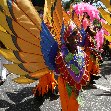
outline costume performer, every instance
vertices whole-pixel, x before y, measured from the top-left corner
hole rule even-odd
[[[73,16],[67,14],[62,7],[61,0],[45,0],[44,15],[43,20],[40,19],[39,15],[33,6],[30,0],[2,0],[0,3],[0,24],[3,29],[0,33],[0,39],[8,49],[0,49],[0,53],[8,60],[13,62],[13,64],[5,64],[4,66],[11,72],[21,76],[12,80],[18,83],[23,84],[33,83],[35,81],[33,78],[39,79],[39,83],[33,91],[35,96],[42,96],[49,91],[53,93],[56,85],[58,84],[58,88],[59,90],[62,109],[64,111],[78,111],[79,105],[77,99],[79,92],[82,88],[82,86],[86,85],[89,79],[89,75],[87,73],[87,62],[85,58],[91,54],[86,51],[84,43],[87,34],[83,28],[81,28],[81,22],[76,14]],[[55,80],[54,75],[55,71],[58,75],[58,82]]]

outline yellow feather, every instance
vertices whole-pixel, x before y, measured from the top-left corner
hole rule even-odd
[[[110,14],[101,8],[98,8],[98,9],[100,12],[103,18],[110,24],[111,24],[111,19]]]
[[[4,32],[6,32],[6,31],[0,24],[0,30]]]
[[[51,0],[45,0],[44,13],[43,19],[45,23],[49,23],[51,25],[52,24],[51,21],[52,20],[51,13],[51,6],[52,8]]]
[[[101,0],[101,2],[105,5],[107,9],[111,12],[111,9],[110,0]]]
[[[64,22],[65,26],[67,26],[71,20],[71,17],[66,13],[64,9],[63,10],[63,14]]]
[[[16,45],[20,48],[18,48],[20,51],[29,53],[42,55],[41,48],[42,47],[39,47],[30,43],[23,40],[19,38],[17,38],[16,41],[12,41],[16,44],[18,44]]]
[[[49,26],[53,26],[52,30],[54,30],[52,32],[55,36],[55,38],[59,44],[60,42],[60,34],[62,26],[63,20],[63,16],[62,9],[61,0],[56,0],[58,1],[54,0],[47,0],[45,1],[44,14],[44,18],[43,18],[46,24],[47,23],[51,25]]]
[[[102,26],[111,34],[111,25],[105,24],[103,22]]]
[[[23,76],[16,78],[11,81],[13,81],[20,84],[29,84],[35,82],[35,80],[29,79]]]
[[[39,78],[45,75],[46,74],[50,73],[50,70],[48,68],[44,68],[44,69],[37,71],[33,73],[28,74],[31,75],[29,76],[35,78]]]
[[[51,25],[52,25],[52,20],[53,18],[51,12],[52,14],[52,9],[51,8],[53,7],[56,0],[45,0],[44,13],[43,19],[45,23],[47,23]]]
[[[105,34],[105,38],[110,42],[111,42],[111,36],[106,36]]]
[[[5,66],[7,70],[15,74],[21,75],[25,75],[24,76],[28,74],[29,73],[21,69],[18,65],[19,64],[4,64],[4,68]]]
[[[33,6],[31,2],[32,1],[26,0],[28,1],[24,0],[16,0],[16,2],[18,6],[30,19],[38,28],[39,29],[41,30],[41,22],[42,22],[37,11],[36,10]]]
[[[58,44],[60,44],[60,35],[62,27],[63,19],[63,10],[62,12],[63,8],[62,10],[61,0],[57,0],[56,4],[55,9],[53,12],[53,23],[55,31],[54,29],[54,31],[56,35],[55,36],[56,41],[57,39]]]
[[[13,52],[13,51],[5,49],[0,49],[0,52],[6,59],[15,63],[19,63],[20,64],[21,63],[15,56]]]
[[[8,25],[5,14],[0,11],[0,25],[7,31],[12,35],[13,35],[13,34]]]
[[[22,10],[20,10],[20,8],[13,2],[12,6],[13,6],[13,13],[15,18],[16,18],[17,22],[28,31],[28,34],[30,32],[30,35],[32,37],[34,36],[38,38],[40,38],[40,30],[36,27],[36,25],[34,25],[34,23],[31,21],[30,18],[29,19],[27,15],[25,15],[25,13]],[[24,30],[21,31],[24,32],[26,34],[26,31],[24,32]],[[19,30],[21,30],[20,28]],[[33,34],[31,35],[31,34]],[[32,36],[32,35],[34,35]],[[23,29],[23,28],[22,28]],[[24,38],[25,38],[25,37]],[[28,37],[27,38],[28,38]]]
[[[0,31],[0,39],[6,47],[11,49],[14,50],[18,50],[15,46],[12,40],[12,36],[7,33]]]
[[[21,58],[24,62],[31,63],[40,63],[43,62],[41,63],[45,62],[43,56],[34,54],[27,53],[21,52],[16,52],[15,54],[17,57],[18,55],[20,59]]]
[[[41,70],[45,68],[46,68],[48,67],[44,64],[46,63],[23,63],[21,67],[23,66],[23,68],[24,68],[29,72],[35,72]]]
[[[8,0],[0,0],[0,5],[4,10],[5,14],[11,17],[11,15],[8,8],[7,1]]]
[[[63,20],[63,16],[62,7],[61,0],[57,0],[56,10],[55,8],[55,10],[59,21],[58,21],[61,27],[62,27]]]
[[[40,34],[40,31],[38,34],[36,31],[37,35],[36,33],[37,36],[32,35],[29,31],[26,30],[17,23],[14,21],[12,21],[12,24],[14,31],[18,37],[26,41],[36,45],[36,46],[40,46],[40,39],[36,37],[38,36],[39,38]]]

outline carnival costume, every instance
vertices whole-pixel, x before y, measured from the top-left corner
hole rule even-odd
[[[98,54],[103,42],[102,40],[100,44],[97,44],[98,40],[99,40],[98,36],[91,34],[95,30],[91,31],[91,27],[90,22],[93,22],[95,18],[100,22],[101,18],[99,18],[99,11],[91,5],[83,3],[71,6],[69,13],[66,13],[62,7],[61,0],[45,0],[44,15],[43,20],[40,19],[39,15],[29,0],[2,0],[0,3],[0,24],[2,28],[0,31],[0,39],[8,49],[0,49],[0,53],[8,60],[13,62],[13,64],[5,64],[4,66],[11,72],[21,76],[12,80],[20,84],[24,84],[33,83],[35,78],[39,79],[39,83],[33,91],[35,96],[42,96],[49,91],[54,92],[55,87],[58,83],[58,86],[60,97],[62,109],[64,111],[78,111],[79,105],[77,99],[79,92],[82,88],[82,86],[85,86],[90,79],[90,74],[97,74],[99,71],[98,64],[99,56]],[[59,76],[57,81],[55,80],[54,75],[55,73]],[[84,16],[86,12],[89,17]],[[91,11],[88,10],[89,6],[91,9]],[[92,15],[91,12],[95,12]],[[86,22],[88,23],[86,27]]]

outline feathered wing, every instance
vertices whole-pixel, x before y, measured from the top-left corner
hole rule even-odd
[[[0,30],[4,32],[6,32],[6,31],[0,24]]]
[[[105,9],[99,8],[98,9],[100,12],[103,18],[110,24],[111,24],[111,20],[110,13],[109,13],[104,10]]]
[[[64,22],[65,27],[67,27],[71,21],[75,23],[79,28],[81,24],[82,23],[78,20],[78,16],[77,16],[75,12],[74,15],[73,19],[72,20],[72,16],[67,14],[66,12],[62,7],[62,5],[61,0],[45,0],[44,15],[44,21],[50,25],[51,25],[52,29],[51,33],[52,32],[53,35],[54,33],[55,37],[55,38],[59,45],[61,41],[60,42],[61,33],[63,24]]]
[[[68,26],[70,21],[71,21],[71,16],[67,14],[65,10],[63,8],[63,12],[64,24],[66,26]]]
[[[111,42],[111,36],[106,36],[105,34],[105,38],[110,42]]]
[[[0,39],[4,44],[7,48],[8,49],[1,49],[0,51],[6,59],[13,62],[13,64],[8,64],[4,65],[9,71],[19,75],[22,76],[13,80],[19,83],[27,83],[34,82],[33,80],[26,78],[29,77],[39,78],[42,76],[48,73],[55,68],[55,63],[54,58],[56,55],[56,51],[57,53],[58,45],[56,41],[54,40],[45,24],[41,20],[38,13],[37,12],[30,1],[28,0],[27,1],[26,3],[26,0],[2,0],[2,2],[0,2],[0,26],[3,27],[1,31],[0,29]]]
[[[100,8],[97,10],[99,10],[102,16],[107,22],[108,23],[102,23],[102,25],[111,35],[111,27],[110,23],[111,25],[111,20],[110,13],[106,12],[104,9]]]
[[[101,2],[105,5],[107,9],[111,12],[111,7],[110,0],[101,0]]]
[[[43,19],[45,23],[47,23],[51,25],[52,25],[52,13],[51,15],[53,5],[55,2],[55,0],[45,0],[44,13]]]
[[[45,21],[52,26],[52,34],[56,35],[55,36],[55,38],[59,45],[60,41],[60,37],[62,28],[63,20],[63,16],[62,7],[61,0],[45,0],[45,5],[44,9],[46,9],[46,11],[44,13],[44,21]]]
[[[105,28],[111,35],[111,25],[109,24],[103,24],[105,23],[102,24],[103,28]]]

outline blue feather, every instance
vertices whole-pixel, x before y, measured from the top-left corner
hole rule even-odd
[[[7,0],[7,2],[8,8],[13,19],[15,19],[15,17],[13,11],[12,4],[12,0]]]
[[[41,46],[41,50],[46,64],[49,68],[51,70],[55,70],[56,68],[55,58],[57,54],[58,48],[58,44],[54,39],[51,34],[44,22],[43,21],[41,25],[42,29],[42,30],[40,34],[41,36],[41,43],[40,41]]]
[[[41,23],[42,29],[42,31],[45,36],[47,36],[47,38],[50,42],[54,43],[55,41],[47,27],[44,22]]]
[[[83,46],[85,45],[85,41],[87,36],[85,31],[83,27],[80,31],[82,38],[82,42],[80,42],[80,45]]]

